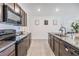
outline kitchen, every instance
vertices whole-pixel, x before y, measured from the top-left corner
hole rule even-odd
[[[79,37],[78,31],[79,33],[79,3],[0,3],[0,47],[1,45],[0,50],[0,56],[78,56],[79,54],[79,39],[78,35]]]

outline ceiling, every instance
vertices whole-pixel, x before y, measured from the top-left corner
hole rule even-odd
[[[49,16],[56,15],[60,15],[63,14],[61,15],[65,14],[69,14],[67,13],[71,14],[73,11],[75,14],[74,10],[77,10],[78,12],[79,8],[79,4],[77,3],[23,3],[21,4],[25,7],[24,8],[29,10],[32,14],[32,15],[39,16]],[[37,11],[37,9],[40,9],[40,11]]]

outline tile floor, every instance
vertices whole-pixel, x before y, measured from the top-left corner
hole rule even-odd
[[[28,51],[27,56],[54,56],[54,54],[50,48],[48,42],[48,40],[42,39],[36,39],[38,40],[34,39],[33,39],[31,43],[31,45]]]

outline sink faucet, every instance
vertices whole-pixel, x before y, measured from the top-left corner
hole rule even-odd
[[[59,30],[60,32],[61,30],[61,34],[66,35],[66,26],[65,28],[62,24]]]

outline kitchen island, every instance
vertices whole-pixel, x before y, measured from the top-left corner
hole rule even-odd
[[[79,54],[79,39],[71,39],[70,37],[66,36],[60,36],[55,33],[49,33],[48,36],[48,42],[52,50],[56,56],[78,56]]]

